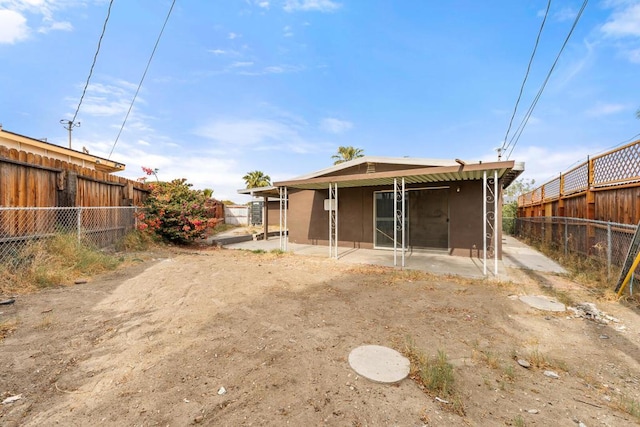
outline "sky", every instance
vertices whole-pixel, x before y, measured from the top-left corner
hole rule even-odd
[[[635,116],[640,106],[640,0],[590,0],[518,140],[511,139],[542,85],[584,1],[580,0],[552,1],[510,134],[506,133],[547,5],[547,0],[218,0],[176,0],[127,122],[123,123],[173,1],[169,0],[114,0],[89,84],[77,114],[80,125],[72,130],[72,148],[126,164],[126,171],[118,174],[134,180],[145,175],[140,167],[157,168],[159,180],[186,178],[196,189],[213,188],[215,198],[245,203],[249,198],[237,194],[248,171],[260,170],[277,182],[329,167],[339,146],[354,146],[373,156],[463,159],[469,162],[497,160],[497,148],[511,141],[511,160],[526,162],[523,178],[541,184],[594,155],[640,137],[640,120]],[[0,122],[5,130],[68,147],[68,133],[59,121],[72,119],[80,102],[107,15],[109,0],[0,0]]]

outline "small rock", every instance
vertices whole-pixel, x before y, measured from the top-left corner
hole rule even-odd
[[[539,410],[535,409],[529,409],[527,412],[531,414],[538,414],[539,412]]]
[[[205,418],[201,415],[194,418],[194,423],[201,423],[204,419]]]
[[[78,285],[79,284],[86,284],[88,282],[87,279],[78,279],[74,281],[74,284]]]
[[[189,403],[191,402],[187,399],[185,398],[183,399],[184,403]]]
[[[582,423],[584,422],[579,422],[578,425],[578,427],[587,427],[586,424]]]
[[[220,388],[217,393],[219,395],[223,395],[228,391],[224,388],[226,387],[220,387]]]
[[[2,401],[2,404],[8,404],[13,403],[18,400],[22,399],[22,394],[18,394],[20,395],[16,395],[8,397]]]
[[[449,402],[449,401],[442,399],[438,397],[435,397],[435,400],[441,403],[448,404]]]
[[[522,359],[518,359],[517,362],[519,365],[523,367],[529,369],[531,365],[530,364],[527,360]]]
[[[598,337],[601,339],[609,339],[609,337],[607,335],[603,334],[602,334]]]
[[[559,377],[559,375],[553,371],[544,371],[544,375],[551,378],[556,379],[560,378]]]

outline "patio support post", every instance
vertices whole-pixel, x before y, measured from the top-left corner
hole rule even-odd
[[[394,266],[397,266],[398,231],[400,231],[401,245],[402,252],[401,257],[401,266],[405,268],[405,239],[406,235],[405,228],[405,211],[406,207],[405,198],[405,180],[403,176],[400,186],[396,177],[394,180]],[[400,202],[400,206],[398,206],[398,202]]]
[[[329,183],[329,205],[328,209],[329,219],[328,223],[329,245],[329,257],[332,258],[333,254],[333,215],[332,208],[333,200],[332,189],[333,191],[332,183]]]
[[[278,189],[279,193],[279,240],[280,250],[282,251],[284,250],[283,237],[283,225],[284,227],[283,218],[284,220],[283,213],[283,187],[279,187]]]
[[[288,249],[288,227],[287,220],[288,196],[288,192],[287,187],[279,187],[279,207],[280,215],[279,226],[280,250],[286,252]]]
[[[482,219],[483,223],[483,231],[482,235],[483,243],[483,273],[486,277],[487,273],[487,258],[486,254],[487,250],[486,234],[487,228],[486,220],[487,210],[486,203],[487,175],[486,170],[483,173],[483,197],[482,201],[483,209],[483,215]]]
[[[499,194],[498,191],[498,171],[494,169],[494,231],[493,229],[494,235],[494,275],[497,276],[498,274],[498,265],[499,233],[500,235],[498,226],[499,225],[498,218],[499,220],[498,203]]]
[[[394,186],[393,184],[394,192],[394,266],[397,266],[397,228],[398,223],[397,218],[397,199],[398,201],[397,192],[398,188],[397,183],[397,178],[394,178]]]
[[[401,215],[402,221],[401,219],[402,225],[402,267],[405,268],[405,247],[406,249],[405,240],[406,233],[405,214],[405,209],[406,205],[405,198],[405,179],[403,176],[402,181],[402,210]]]
[[[338,259],[338,183],[329,183],[329,250],[330,258]]]
[[[268,239],[268,224],[269,220],[268,213],[268,196],[264,196],[263,199],[263,226],[264,240],[267,241]]]

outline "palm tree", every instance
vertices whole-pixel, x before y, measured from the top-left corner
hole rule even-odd
[[[338,153],[330,157],[334,160],[334,165],[335,165],[358,158],[364,156],[364,149],[356,148],[352,146],[339,146],[337,152]]]
[[[208,199],[212,197],[214,190],[210,188],[205,188],[205,189],[201,191],[203,191],[203,195]]]
[[[243,178],[246,184],[246,188],[266,187],[271,185],[270,178],[267,174],[266,176],[262,171],[255,170],[257,171],[248,172]]]

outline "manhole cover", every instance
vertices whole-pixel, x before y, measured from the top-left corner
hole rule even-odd
[[[355,348],[349,355],[349,365],[360,375],[375,382],[386,383],[396,383],[402,380],[408,376],[410,367],[410,361],[398,352],[390,348],[376,345],[366,345]]]

